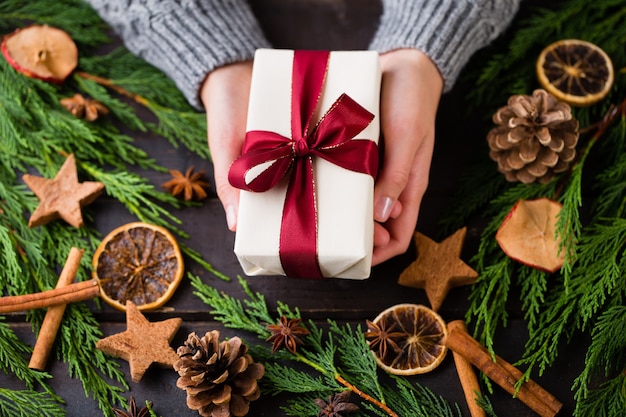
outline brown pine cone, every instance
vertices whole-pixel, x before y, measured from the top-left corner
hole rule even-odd
[[[566,171],[575,157],[579,133],[577,120],[572,117],[570,105],[558,100],[552,95],[541,89],[536,89],[532,96],[516,95],[510,97],[507,106],[501,107],[493,116],[493,121],[497,126],[488,133],[487,139],[490,149],[490,157],[498,163],[498,171],[503,173],[508,181],[520,181],[527,184],[535,182],[546,183],[557,173]]]
[[[260,391],[256,381],[264,375],[264,368],[262,364],[254,363],[252,358],[247,352],[247,347],[237,336],[225,341],[219,342],[220,332],[215,330],[205,334],[201,339],[195,333],[191,333],[184,344],[178,348],[177,353],[180,358],[178,362],[174,364],[174,368],[180,375],[176,386],[187,391],[187,404],[190,409],[198,411],[202,417],[236,417],[245,416],[249,410],[249,402],[259,398]]]

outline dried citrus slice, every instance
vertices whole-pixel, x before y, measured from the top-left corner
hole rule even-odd
[[[105,237],[94,254],[92,275],[99,281],[102,298],[110,305],[120,310],[125,310],[126,301],[130,300],[141,310],[150,310],[160,307],[170,299],[182,279],[184,268],[182,255],[175,239],[167,230],[161,227],[141,222],[133,222],[116,228]]]
[[[11,66],[27,76],[50,82],[61,83],[76,67],[78,63],[78,51],[76,45],[68,33],[60,29],[44,25],[34,25],[19,29],[4,37],[1,46],[2,53]]]
[[[602,49],[592,43],[575,39],[568,39],[558,41],[547,46],[540,54],[536,64],[536,71],[540,84],[549,92],[559,99],[572,105],[583,106],[590,105],[599,101],[607,95],[612,86],[614,77],[614,71],[611,59]]]
[[[382,343],[393,348],[373,350],[376,362],[383,369],[390,373],[398,375],[411,375],[429,372],[438,366],[445,356],[447,349],[443,343],[447,335],[447,328],[445,323],[439,315],[426,306],[413,304],[398,304],[383,311],[373,321],[374,325],[366,335],[367,339],[374,338],[377,342],[378,347]],[[370,347],[374,347],[370,341]]]

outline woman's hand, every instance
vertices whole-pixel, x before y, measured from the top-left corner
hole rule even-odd
[[[239,190],[231,186],[228,180],[228,172],[231,164],[240,154],[246,131],[247,111],[252,70],[252,62],[241,62],[220,67],[209,74],[202,87],[200,93],[202,101],[206,110],[208,138],[214,169],[214,179],[217,194],[224,208],[229,229],[235,231],[239,201]]]
[[[374,217],[376,221],[374,233],[374,248],[372,264],[376,265],[406,251],[414,233],[422,198],[427,188],[434,143],[435,117],[443,87],[443,80],[436,66],[427,56],[415,49],[399,49],[381,55],[382,79],[381,106],[381,127],[384,144],[384,154],[381,171],[375,186],[374,199]]]

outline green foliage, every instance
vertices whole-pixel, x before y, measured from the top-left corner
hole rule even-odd
[[[400,377],[390,380],[381,378],[378,368],[360,327],[347,324],[341,325],[330,319],[323,327],[308,319],[306,326],[311,333],[304,338],[304,344],[295,355],[280,351],[272,353],[269,343],[250,346],[250,351],[257,361],[261,358],[267,371],[260,382],[262,390],[265,394],[278,395],[285,392],[298,394],[297,398],[289,401],[282,408],[290,416],[315,416],[320,409],[312,402],[316,397],[326,400],[328,396],[346,389],[353,390],[352,399],[359,398],[361,410],[355,416],[386,416],[390,415],[371,399],[379,401],[401,416],[430,417],[450,417],[461,414],[457,406],[452,407],[445,400],[419,384]],[[246,281],[240,277],[238,281],[247,297],[244,302],[203,283],[199,277],[190,275],[190,280],[197,296],[210,307],[213,318],[228,327],[251,333],[263,339],[269,335],[266,324],[278,321],[272,315],[263,295],[251,291]],[[298,311],[279,301],[276,309],[279,315],[284,315],[288,318],[301,317]]]
[[[590,391],[587,396],[578,400],[575,415],[583,417],[610,417],[623,415],[623,411],[626,406],[626,375],[621,374],[604,383],[600,388]]]
[[[42,393],[31,390],[23,390],[19,391],[0,388],[0,417],[28,417],[32,416],[49,417],[54,417],[65,416],[65,412],[60,404],[49,396],[47,393]]]
[[[470,294],[471,305],[466,317],[474,326],[474,334],[493,351],[493,340],[499,328],[506,325],[510,313],[507,309],[511,290],[519,289],[522,313],[528,327],[529,337],[520,364],[527,366],[525,379],[535,372],[543,373],[549,370],[566,342],[576,334],[592,335],[584,369],[572,388],[576,390],[576,416],[598,415],[615,417],[624,415],[626,408],[623,380],[624,359],[622,307],[626,296],[626,260],[625,212],[626,200],[626,79],[623,70],[626,66],[626,9],[622,0],[559,0],[543,8],[525,7],[508,32],[493,45],[476,55],[462,82],[469,85],[470,117],[486,120],[514,94],[531,94],[538,86],[534,66],[540,51],[550,43],[567,38],[583,39],[595,43],[609,54],[615,67],[615,83],[609,95],[599,103],[585,108],[572,108],[583,130],[578,144],[576,161],[572,168],[545,185],[508,184],[493,177],[497,167],[493,161],[482,160],[470,169],[466,190],[460,194],[457,209],[444,219],[444,224],[456,227],[479,214],[488,220],[472,262],[481,276]],[[566,263],[555,275],[537,271],[506,258],[495,241],[495,233],[516,200],[548,197],[564,204],[557,220],[557,234],[561,240]],[[481,141],[492,126],[486,124]]]
[[[590,415],[590,411],[603,409],[598,406],[605,402],[609,404],[606,408],[617,412],[624,409],[626,402],[626,374],[622,373],[626,371],[626,305],[617,305],[606,310],[598,319],[597,325],[592,332],[592,342],[585,361],[585,368],[575,381],[574,387],[577,391],[575,395],[577,400],[576,414],[580,416]],[[603,383],[599,389],[590,391],[589,387],[593,382],[593,376],[600,374],[613,379]]]
[[[135,144],[133,138],[122,131],[155,132],[174,146],[183,146],[200,157],[209,158],[204,115],[191,108],[172,81],[160,72],[124,49],[118,49],[105,55],[96,55],[98,47],[109,41],[106,26],[92,9],[81,0],[0,1],[0,30],[6,33],[33,23],[50,25],[66,30],[76,42],[79,50],[78,70],[61,85],[54,85],[19,74],[4,59],[0,59],[0,295],[18,295],[55,288],[59,268],[63,265],[71,247],[85,249],[77,280],[88,279],[93,253],[102,237],[93,226],[93,214],[87,206],[83,210],[86,227],[76,229],[59,220],[34,229],[28,228],[28,214],[34,211],[39,201],[20,179],[24,172],[53,179],[68,154],[75,154],[80,181],[99,181],[105,184],[105,192],[137,219],[166,227],[181,237],[187,237],[179,227],[181,221],[170,211],[182,204],[169,194],[155,188],[139,171],[167,171]],[[107,417],[112,415],[111,404],[126,403],[121,394],[128,386],[116,363],[95,349],[95,342],[102,337],[97,321],[85,305],[77,304],[68,307],[55,345],[57,359],[67,362],[69,376],[81,380],[86,396],[93,397]],[[24,383],[26,391],[2,390],[2,401],[14,401],[14,406],[0,409],[18,415],[59,415],[58,406],[63,400],[54,394],[47,383],[49,375],[28,369],[25,357],[31,352],[4,323],[0,321],[0,370],[13,374]],[[77,118],[60,105],[60,100],[77,93],[98,100],[109,109],[109,113],[92,123]],[[181,244],[186,255],[220,278],[225,278],[191,248]],[[43,311],[31,311],[25,316],[37,332],[43,319]],[[31,413],[29,402],[40,411]]]
[[[47,373],[31,370],[28,366],[28,362],[23,355],[31,353],[32,349],[21,341],[5,322],[0,317],[0,369],[5,372],[10,372],[16,375],[16,377],[25,382],[26,386],[31,390],[37,387],[42,387],[49,394],[54,394],[45,381],[52,377]],[[3,396],[9,396],[10,394],[7,390],[3,392]],[[59,401],[58,397],[52,399]]]

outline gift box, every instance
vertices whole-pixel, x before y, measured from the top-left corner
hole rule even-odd
[[[229,173],[229,181],[241,190],[234,251],[246,275],[283,275],[306,278],[334,277],[356,279],[369,278],[373,244],[373,188],[378,165],[379,109],[381,74],[378,54],[373,51],[300,51],[261,49],[255,53],[248,113],[247,134],[241,156],[235,160]]]

